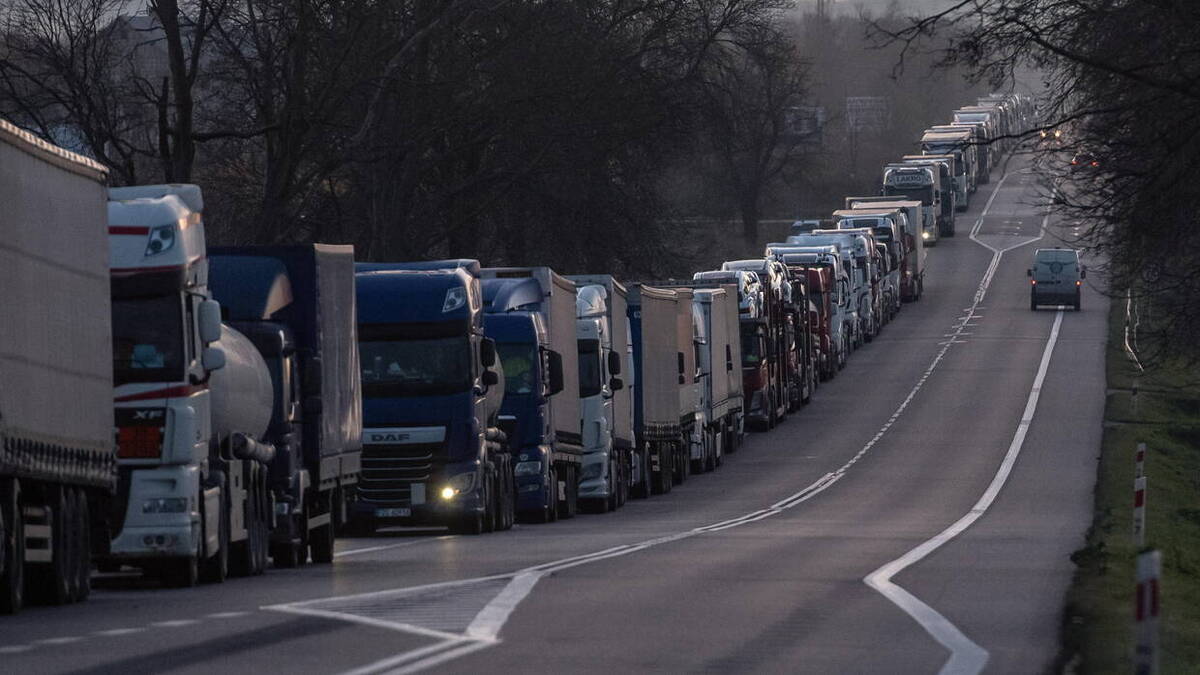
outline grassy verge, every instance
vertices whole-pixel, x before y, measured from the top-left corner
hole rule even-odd
[[[1132,541],[1132,492],[1136,443],[1147,444],[1147,545],[1163,552],[1162,601],[1160,632],[1162,673],[1200,673],[1200,390],[1179,388],[1183,374],[1166,368],[1161,373],[1139,377],[1122,350],[1123,303],[1113,301],[1109,324],[1109,345],[1106,357],[1108,388],[1103,439],[1095,499],[1095,513],[1085,547],[1072,555],[1077,568],[1066,607],[1062,661],[1067,670],[1079,673],[1132,673],[1135,546]],[[1131,394],[1135,382],[1138,394]]]

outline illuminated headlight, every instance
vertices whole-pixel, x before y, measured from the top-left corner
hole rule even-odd
[[[476,475],[474,472],[460,473],[450,478],[442,488],[439,494],[443,500],[450,500],[462,493],[471,491],[474,486]]]
[[[927,241],[930,237],[930,233],[927,231],[923,231],[922,234],[922,239]]]
[[[187,509],[187,498],[156,498],[143,501],[142,510],[143,514],[170,513],[184,513]]]
[[[542,472],[542,465],[540,461],[523,461],[517,463],[514,469],[514,476],[521,476],[540,475]]]
[[[160,254],[171,249],[175,245],[176,237],[174,225],[165,225],[152,228],[150,231],[146,249],[145,256],[151,256]]]
[[[452,311],[460,308],[464,306],[466,302],[466,289],[462,287],[454,287],[447,290],[442,310],[443,313]]]
[[[581,480],[599,479],[603,473],[604,465],[601,461],[596,463],[584,465],[581,474]]]

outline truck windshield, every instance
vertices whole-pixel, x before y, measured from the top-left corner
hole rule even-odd
[[[759,334],[758,325],[753,323],[745,322],[740,325],[742,351],[742,363],[743,367],[750,367],[757,366],[762,360],[761,342],[759,339]]]
[[[534,367],[537,357],[537,350],[528,344],[516,343],[497,343],[497,349],[505,376],[505,390],[506,394],[526,395],[534,392],[536,381],[536,371]]]
[[[401,397],[451,394],[465,391],[472,386],[471,346],[467,335],[433,339],[405,339],[361,341],[359,345],[362,368],[363,395],[367,397]]]
[[[578,341],[578,350],[580,393],[582,399],[600,394],[602,389],[602,378],[599,340],[585,339]]]
[[[923,205],[928,206],[932,204],[933,191],[932,186],[918,187],[904,187],[888,186],[884,185],[884,194],[888,196],[901,196],[913,201],[920,201]]]
[[[182,298],[177,294],[162,296],[112,300],[114,381],[116,385],[138,382],[176,382],[184,380],[185,345],[183,335]]]

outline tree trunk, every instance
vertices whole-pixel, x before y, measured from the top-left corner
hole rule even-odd
[[[760,214],[758,200],[758,191],[748,187],[742,195],[740,202],[740,211],[742,222],[742,237],[745,244],[752,248],[759,243],[759,228]]]

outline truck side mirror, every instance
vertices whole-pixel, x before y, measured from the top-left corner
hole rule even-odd
[[[622,390],[624,387],[623,380],[618,377],[614,377],[610,379],[609,386],[610,390],[614,392]]]
[[[608,370],[611,375],[617,375],[621,373],[621,361],[620,354],[615,351],[608,351]]]
[[[725,347],[726,367],[726,371],[733,371],[733,362],[731,350],[731,346],[727,344]]]
[[[482,373],[481,378],[483,385],[487,387],[496,386],[499,382],[499,375],[494,370],[486,369]]]
[[[201,366],[207,371],[214,371],[222,369],[226,364],[226,356],[224,350],[218,347],[207,347],[203,349],[201,356]]]
[[[1032,277],[1032,269],[1027,269],[1027,275],[1028,277]]]
[[[553,395],[561,392],[564,388],[564,375],[561,354],[552,350],[546,350],[548,368],[549,382],[549,390],[547,395]]]
[[[1080,277],[1085,279],[1087,275],[1087,271],[1086,267],[1081,266],[1080,271]]]
[[[494,340],[490,338],[483,338],[480,345],[480,354],[481,364],[486,368],[490,368],[494,366],[496,362],[496,348]]]
[[[677,362],[678,380],[678,384],[685,384],[686,380],[684,375],[685,365],[684,356],[682,352],[677,352]]]
[[[218,341],[221,335],[221,307],[219,302],[210,299],[202,301],[198,308],[198,321],[199,335],[202,343],[207,344]]]

